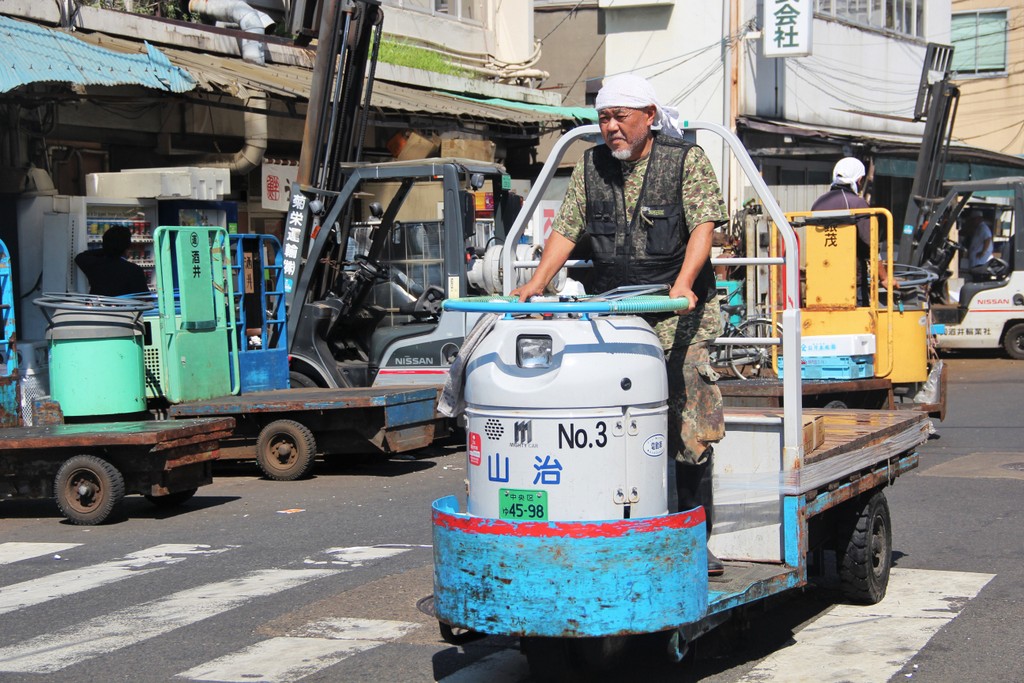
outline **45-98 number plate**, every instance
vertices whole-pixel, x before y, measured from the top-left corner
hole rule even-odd
[[[499,489],[499,518],[503,520],[524,521],[546,521],[548,517],[548,493],[544,491],[538,491],[511,489]]]

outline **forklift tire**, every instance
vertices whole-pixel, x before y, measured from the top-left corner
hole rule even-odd
[[[848,537],[841,538],[839,546],[841,551],[839,570],[842,592],[853,602],[870,605],[879,603],[885,596],[892,563],[891,516],[884,492],[878,491],[868,497],[865,504],[863,497],[854,501],[853,510],[845,526],[849,533]]]
[[[193,497],[198,490],[198,487],[185,490],[179,491],[164,495],[147,495],[143,496],[151,503],[160,508],[168,508],[177,507]]]
[[[1011,359],[1020,360],[1024,360],[1024,323],[1018,323],[1011,326],[1007,331],[1004,337],[1003,344],[1004,349]]]
[[[112,464],[100,458],[90,455],[78,455],[68,459],[62,464],[55,478],[54,496],[61,513],[72,523],[78,525],[94,525],[103,523],[123,499],[125,494],[125,483],[122,475]]]
[[[315,388],[319,386],[313,379],[302,373],[297,371],[289,371],[289,385],[291,389],[300,388]]]
[[[308,476],[312,468],[316,452],[316,443],[314,435],[307,427],[296,421],[281,419],[266,425],[260,432],[256,446],[256,455],[258,466],[268,478],[279,481],[292,481]]]

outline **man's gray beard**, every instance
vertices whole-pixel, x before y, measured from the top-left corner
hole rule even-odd
[[[612,156],[616,159],[622,161],[628,161],[638,150],[642,148],[646,141],[646,136],[634,141],[627,140],[628,145],[626,148],[612,151]]]

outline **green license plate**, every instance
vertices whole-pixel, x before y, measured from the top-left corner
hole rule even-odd
[[[547,491],[520,490],[516,489],[499,489],[499,518],[504,520],[525,521],[546,521],[548,518]]]

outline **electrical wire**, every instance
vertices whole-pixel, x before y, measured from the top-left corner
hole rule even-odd
[[[566,12],[564,17],[542,38],[538,41],[543,45],[544,41],[554,33],[577,9],[583,4],[584,0],[578,0],[578,2],[570,9]]]

